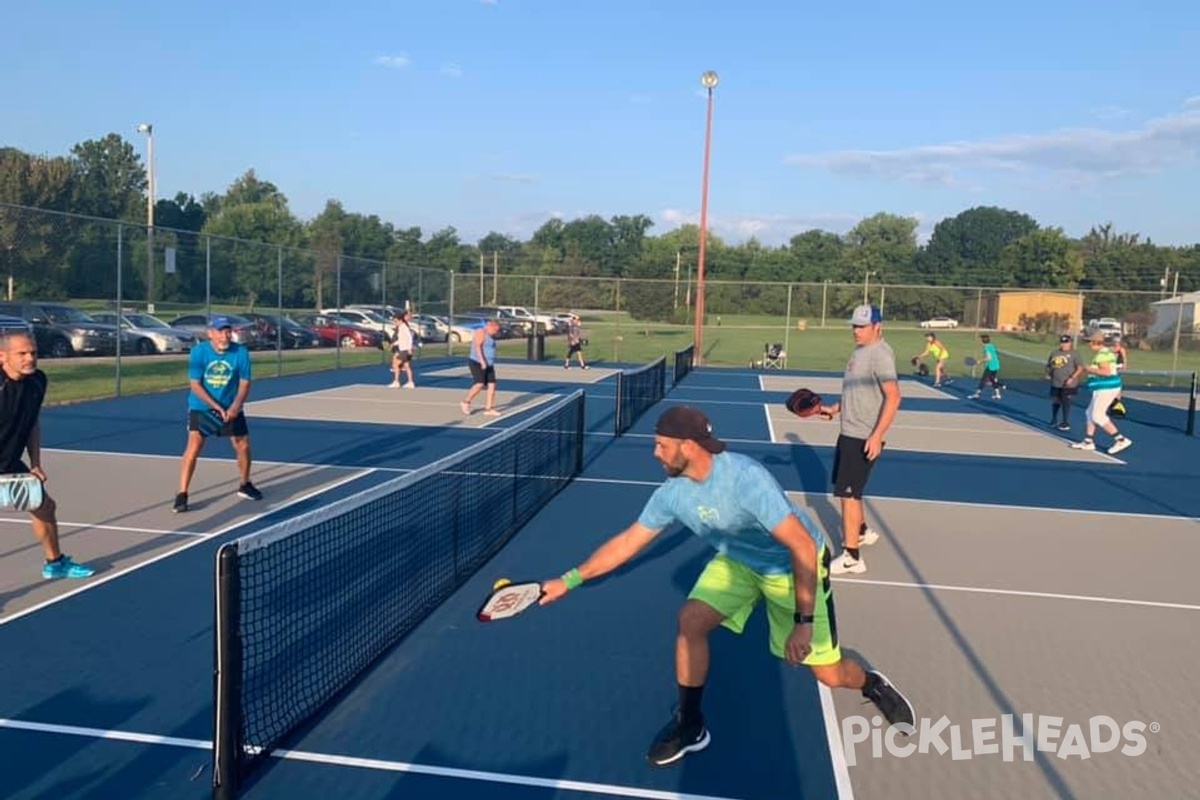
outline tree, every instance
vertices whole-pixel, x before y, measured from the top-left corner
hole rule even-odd
[[[1060,228],[1042,228],[1025,235],[1010,243],[1000,254],[999,264],[1004,286],[1061,289],[1076,289],[1084,274],[1083,259],[1075,245],[1068,239]]]
[[[954,217],[942,220],[935,227],[929,241],[921,251],[916,261],[916,281],[934,285],[995,285],[1000,276],[998,270],[1001,252],[1012,242],[1037,230],[1037,222],[1023,213],[995,207],[979,206],[962,212]]]
[[[71,151],[77,172],[78,188],[74,209],[77,213],[109,219],[146,222],[145,195],[148,185],[147,174],[139,156],[130,143],[115,133],[111,133],[101,139],[85,141],[75,145]]]

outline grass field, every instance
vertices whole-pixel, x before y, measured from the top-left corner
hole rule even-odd
[[[854,344],[848,325],[830,322],[826,328],[786,329],[783,320],[771,317],[722,315],[721,323],[705,326],[702,357],[705,367],[746,367],[762,358],[765,345],[778,342],[785,345],[788,369],[841,373]],[[671,365],[673,353],[689,346],[694,340],[693,326],[637,322],[624,313],[583,313],[584,334],[589,340],[584,356],[591,361],[643,364],[665,355]],[[39,363],[51,379],[49,403],[59,403],[114,396],[118,393],[115,358],[96,359],[44,360]],[[386,363],[386,355],[378,350],[319,350],[253,353],[256,379],[334,369]],[[187,386],[186,356],[168,356],[122,359],[119,394],[126,395],[181,389]],[[995,333],[991,334],[1002,355],[1002,374],[1011,378],[1039,378],[1048,353],[1057,346],[1056,336]],[[1170,377],[1140,373],[1172,370],[1172,353],[1136,351],[1131,353],[1127,385],[1169,385]],[[909,370],[908,360],[924,348],[923,330],[901,322],[885,326],[885,336],[892,346],[902,373]],[[951,375],[971,375],[963,360],[968,355],[978,357],[980,347],[974,330],[948,330],[937,332],[950,351]],[[1187,373],[1200,369],[1200,351],[1180,351],[1175,386],[1187,385]],[[428,344],[420,357],[465,356],[467,345]],[[502,358],[526,358],[527,341],[520,339],[499,341],[498,350]],[[545,339],[546,360],[553,362],[566,356],[565,336],[550,336]]]

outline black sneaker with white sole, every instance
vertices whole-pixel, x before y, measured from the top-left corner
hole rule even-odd
[[[263,497],[262,493],[250,482],[246,482],[239,487],[238,496],[244,499],[253,500],[261,500]]]
[[[867,682],[862,691],[863,696],[870,700],[879,710],[890,725],[905,723],[911,727],[915,725],[915,711],[911,703],[890,681],[887,677],[880,672],[872,670],[867,672]]]
[[[188,511],[188,494],[185,492],[179,492],[175,497],[172,509],[174,513],[180,513]]]
[[[648,761],[655,766],[666,766],[683,758],[687,753],[701,751],[709,745],[711,737],[703,721],[693,725],[684,725],[681,716],[677,713],[655,738],[647,754]]]

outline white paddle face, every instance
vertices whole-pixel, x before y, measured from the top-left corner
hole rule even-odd
[[[34,475],[26,473],[0,476],[0,507],[18,511],[36,511],[41,507],[44,501],[44,490],[41,481]]]
[[[519,614],[537,602],[540,598],[542,593],[541,584],[537,582],[511,583],[492,593],[476,615],[481,622],[487,622],[510,618]]]

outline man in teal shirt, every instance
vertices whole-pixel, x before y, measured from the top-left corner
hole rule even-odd
[[[989,335],[983,334],[980,338],[982,345],[982,357],[983,373],[976,391],[971,395],[971,399],[979,399],[984,387],[990,384],[993,390],[992,398],[996,400],[1001,399],[1001,384],[998,377],[1001,367],[999,354],[997,348],[991,341]]]
[[[188,491],[198,458],[208,436],[229,437],[236,455],[240,476],[238,495],[244,499],[261,500],[263,496],[250,480],[251,458],[248,425],[242,409],[250,389],[252,375],[251,362],[247,349],[232,340],[232,321],[223,316],[214,316],[209,323],[209,340],[193,346],[189,359],[188,437],[182,463],[179,487],[172,510],[177,513],[188,511]]]

